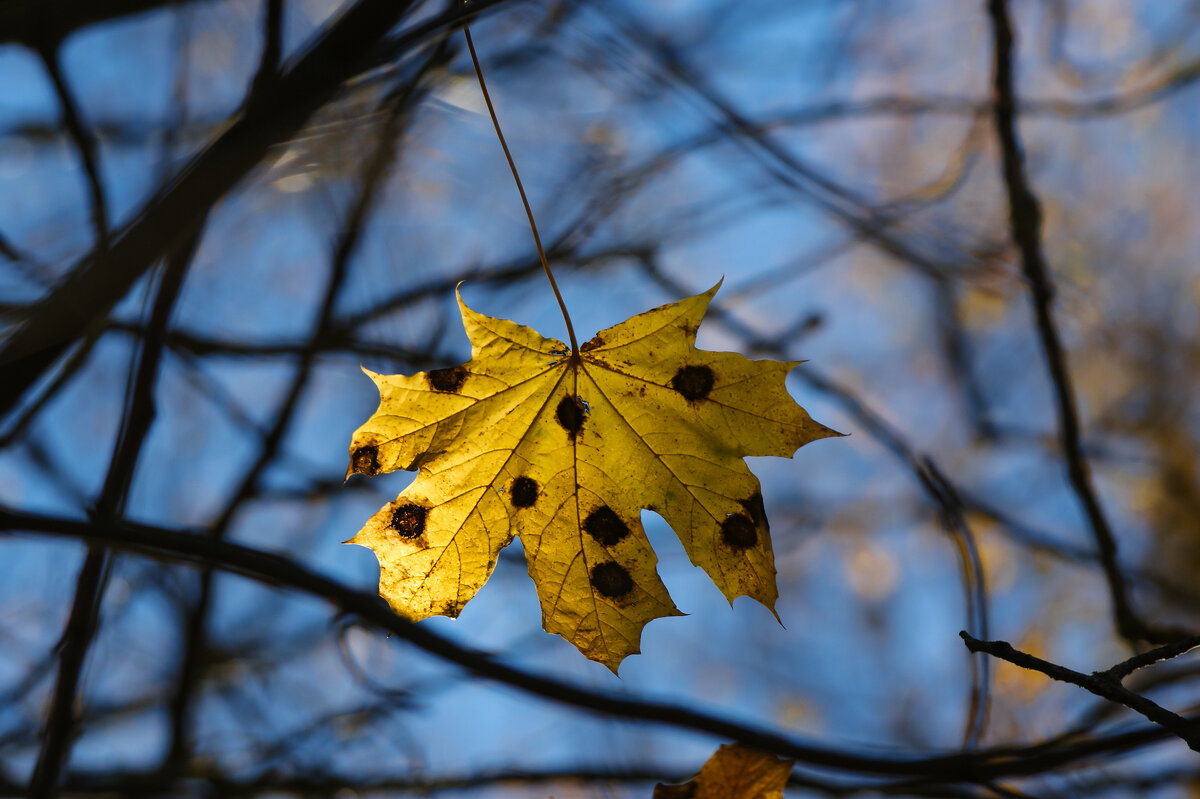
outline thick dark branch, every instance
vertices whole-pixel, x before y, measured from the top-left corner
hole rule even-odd
[[[70,749],[76,727],[75,704],[77,689],[85,658],[95,632],[99,607],[107,576],[110,558],[104,546],[93,543],[89,548],[76,582],[74,600],[59,646],[59,667],[38,756],[29,786],[29,799],[51,799],[57,795],[60,775]]]
[[[36,50],[47,42],[58,42],[76,30],[95,24],[124,17],[187,4],[195,0],[52,0],[3,0],[0,4],[0,43],[17,42]]]
[[[164,187],[116,237],[109,250],[90,253],[39,304],[31,319],[11,335],[0,353],[6,379],[0,387],[0,414],[6,413],[82,332],[95,323],[145,273],[147,269],[226,194],[261,160],[271,146],[291,138],[313,112],[329,101],[340,86],[370,60],[373,49],[412,6],[411,0],[361,0],[340,16],[275,82],[271,91],[256,95],[218,139],[192,160],[169,186]],[[456,8],[430,18],[388,41],[392,45],[412,50],[432,33],[447,28],[504,0],[475,0],[468,11]]]
[[[318,342],[327,337],[332,329],[336,304],[347,276],[352,256],[358,245],[372,210],[394,162],[397,138],[407,113],[423,94],[423,79],[431,68],[443,62],[444,46],[415,70],[396,92],[385,98],[380,110],[386,113],[378,145],[363,167],[360,193],[345,221],[344,231],[334,248],[329,277],[308,346],[301,352],[300,360],[284,399],[276,413],[274,422],[262,440],[258,455],[243,476],[234,494],[208,532],[213,539],[223,539],[240,509],[256,494],[261,477],[277,457],[311,377],[320,348]],[[199,597],[184,622],[185,644],[179,677],[171,706],[171,739],[164,769],[169,772],[179,771],[186,758],[188,719],[207,640],[205,629],[213,595],[213,571],[207,568],[202,572]]]
[[[179,531],[126,522],[102,524],[31,514],[0,507],[0,530],[21,530],[86,540],[106,546],[144,553],[148,556],[212,566],[270,585],[298,590],[323,599],[344,614],[351,614],[479,677],[508,685],[540,698],[608,716],[650,722],[740,742],[826,771],[921,777],[943,782],[972,782],[1039,773],[1103,753],[1119,752],[1156,742],[1169,735],[1164,729],[1152,728],[1051,746],[1034,745],[1023,749],[1004,748],[933,757],[869,756],[799,741],[791,735],[743,724],[712,714],[664,703],[613,695],[580,687],[570,682],[504,664],[488,654],[464,646],[394,614],[377,595],[354,590],[283,557],[225,541],[217,541],[197,531]]]
[[[584,765],[540,770],[530,769],[502,769],[424,777],[373,778],[358,780],[323,775],[297,776],[269,773],[251,780],[238,780],[220,775],[196,776],[189,784],[205,787],[210,795],[240,799],[283,794],[301,796],[337,796],[339,792],[369,795],[403,795],[426,796],[449,792],[490,792],[521,787],[531,791],[542,786],[587,787],[595,791],[611,785],[637,786],[658,782],[677,783],[690,778],[672,768],[647,764],[613,768]],[[73,796],[119,796],[129,799],[160,797],[172,787],[156,772],[75,774],[65,787]],[[805,789],[828,796],[844,797],[862,795],[912,795],[914,782],[882,783],[878,780],[864,780],[856,784],[821,780],[793,774],[788,781],[788,787]],[[978,795],[966,789],[919,784],[922,797],[952,797],[956,799],[969,799]],[[0,796],[21,796],[20,787],[0,780]]]
[[[87,364],[92,351],[101,336],[95,333],[90,333],[72,350],[52,379],[34,399],[23,406],[20,414],[16,416],[10,426],[0,437],[0,449],[5,448],[26,434],[31,426],[40,416],[45,406],[53,400],[66,385],[70,383]]]
[[[1016,128],[1016,106],[1013,67],[1014,36],[1006,0],[989,0],[988,7],[994,38],[994,122],[1001,149],[1003,179],[1009,203],[1011,235],[1020,253],[1023,272],[1028,283],[1036,320],[1036,325],[1056,400],[1059,435],[1071,485],[1084,512],[1095,540],[1112,599],[1116,625],[1121,635],[1131,640],[1163,641],[1186,635],[1183,631],[1162,631],[1148,628],[1134,612],[1117,559],[1117,546],[1114,534],[1093,485],[1087,459],[1082,447],[1080,425],[1073,385],[1052,310],[1054,288],[1042,250],[1042,215],[1040,205],[1026,177],[1021,143]]]
[[[282,48],[283,0],[267,0],[264,11],[263,28],[263,44],[258,68],[251,86],[251,94],[263,93],[269,90],[278,77],[278,71]]]
[[[1041,673],[1055,680],[1072,684],[1083,688],[1096,695],[1134,710],[1184,740],[1191,749],[1200,753],[1200,722],[1194,719],[1186,719],[1161,707],[1152,701],[1123,687],[1119,681],[1102,672],[1086,675],[1017,650],[1005,641],[981,641],[962,631],[960,635],[970,651],[988,654],[1023,668]]]
[[[145,438],[156,415],[155,394],[169,320],[200,237],[198,230],[166,262],[161,281],[142,345],[141,354],[118,440],[100,497],[95,512],[102,517],[115,517],[122,514]]]
[[[73,605],[61,643],[59,669],[38,759],[30,786],[30,797],[52,797],[56,795],[61,771],[69,755],[76,725],[74,710],[79,679],[87,652],[94,637],[111,560],[106,548],[92,544],[89,549],[77,581]],[[158,291],[107,476],[93,513],[97,519],[108,521],[118,518],[123,509],[143,443],[154,417],[154,394],[159,372],[165,330],[199,236],[194,235],[187,245],[169,259]]]

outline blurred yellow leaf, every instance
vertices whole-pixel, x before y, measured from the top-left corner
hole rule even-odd
[[[350,542],[372,548],[381,563],[380,591],[397,613],[415,620],[438,614],[456,616],[489,578],[500,550],[519,534],[541,603],[544,627],[615,671],[625,656],[639,651],[641,630],[651,619],[679,614],[655,570],[656,559],[639,520],[642,508],[656,511],[676,530],[693,564],[703,567],[727,598],[750,596],[773,610],[777,594],[773,557],[759,484],[742,459],[748,455],[791,456],[803,443],[836,434],[811,419],[788,395],[783,381],[795,363],[750,360],[738,354],[701,351],[694,347],[696,330],[716,289],[646,312],[599,333],[577,353],[525,326],[477,314],[458,299],[473,358],[465,365],[408,376],[369,374],[381,392],[380,409],[352,436],[350,472],[370,475],[419,467],[419,477],[393,501],[376,513]]]
[[[652,799],[783,799],[783,791],[794,763],[739,744],[728,744],[720,747],[705,764],[697,776],[688,782],[680,785],[657,784]]]

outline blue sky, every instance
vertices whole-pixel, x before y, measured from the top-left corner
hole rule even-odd
[[[981,5],[929,0],[890,4],[828,0],[783,8],[767,3],[585,5],[558,22],[544,3],[500,8],[474,28],[502,122],[547,242],[608,197],[617,203],[588,228],[580,253],[554,265],[580,339],[643,310],[725,281],[716,303],[735,323],[705,322],[701,347],[749,352],[747,336],[776,337],[807,317],[819,321],[788,339],[777,356],[807,361],[787,385],[815,418],[851,436],[804,446],[792,460],[753,459],[773,525],[784,626],[746,598],[728,605],[658,518],[643,514],[663,578],[686,618],[654,621],[618,679],[539,628],[538,603],[516,545],[459,620],[430,619],[432,629],[515,662],[613,692],[662,697],[840,745],[877,751],[945,751],[959,746],[970,676],[958,631],[966,623],[957,555],[913,475],[836,399],[802,374],[835,380],[967,489],[1062,543],[1092,547],[1056,448],[1054,411],[1020,273],[1007,242],[1007,220],[988,119],[958,112],[845,116],[768,128],[772,143],[835,183],[851,198],[791,175],[753,143],[729,139],[690,150],[623,196],[609,183],[678,144],[711,133],[721,114],[701,91],[665,74],[631,28],[664,41],[750,121],[879,97],[987,100],[991,35]],[[688,770],[717,745],[705,738],[581,716],[457,676],[445,666],[372,630],[341,631],[320,604],[222,574],[208,627],[214,644],[235,650],[268,640],[285,654],[213,680],[198,703],[196,750],[242,774],[262,769],[245,742],[288,731],[303,746],[282,773],[328,762],[346,774],[457,773],[493,767],[656,762]],[[1152,515],[1155,450],[1111,420],[1137,390],[1135,357],[1111,341],[1113,320],[1130,318],[1186,345],[1195,335],[1195,152],[1196,89],[1188,87],[1138,111],[1107,117],[1022,117],[1030,170],[1046,211],[1046,249],[1059,284],[1059,312],[1106,508],[1117,522],[1131,567],[1162,545]],[[348,319],[398,293],[457,279],[470,306],[563,337],[558,308],[538,275],[504,284],[479,275],[533,253],[521,206],[457,40],[457,57],[434,79],[396,146],[397,160],[357,248],[337,312]],[[292,141],[282,143],[211,212],[172,321],[174,329],[217,342],[299,344],[312,328],[359,167],[374,141],[384,72],[348,88]],[[102,183],[114,225],[120,225],[236,111],[257,65],[259,2],[203,2],[92,27],[64,43],[61,63],[85,123],[98,132]],[[356,339],[426,354],[428,363],[342,352],[322,354],[260,496],[233,517],[231,540],[282,553],[367,591],[378,578],[372,553],[340,544],[412,477],[388,475],[298,499],[296,489],[342,477],[350,434],[376,406],[375,390],[359,370],[452,365],[469,356],[450,290],[356,328]],[[167,353],[157,395],[159,407],[130,496],[129,516],[148,523],[201,529],[214,521],[248,466],[295,369],[288,357]],[[58,103],[38,57],[10,43],[0,47],[0,230],[32,263],[0,261],[0,294],[6,303],[31,301],[92,246],[87,186],[73,143],[57,132]],[[1054,19],[1035,4],[1018,3],[1020,92],[1038,100],[1079,101],[1137,90],[1197,55],[1195,37],[1177,32],[1188,4],[1073,3],[1056,61]],[[119,419],[131,351],[130,336],[110,330],[17,443],[0,453],[0,505],[81,518],[103,481]],[[1098,571],[1032,551],[978,512],[967,515],[986,557],[992,632],[1087,673],[1121,659]],[[180,638],[171,592],[195,590],[189,569],[118,558],[83,688],[90,707],[160,696],[176,672]],[[25,535],[0,537],[0,633],[15,656],[0,658],[0,692],[54,647],[70,598],[81,547]],[[864,214],[897,211],[888,231],[934,263],[950,281],[999,438],[978,440],[939,343],[937,282],[856,235],[829,205]],[[1085,696],[1001,668],[994,688],[991,745],[1051,735],[1091,703]],[[167,717],[160,702],[87,728],[71,767],[152,767],[163,754]],[[0,763],[19,778],[31,767],[36,742],[3,737],[38,717],[50,679],[0,714]],[[382,686],[406,686],[416,704],[358,725],[332,720],[301,736],[295,729],[374,699],[364,675]],[[285,52],[292,53],[335,12],[334,3],[287,3]],[[145,318],[149,283],[142,281],[111,314],[126,324]],[[660,280],[626,246],[651,247]],[[554,26],[554,34],[527,45],[535,25]]]

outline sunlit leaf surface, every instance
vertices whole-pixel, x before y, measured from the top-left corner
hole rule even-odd
[[[679,614],[656,570],[656,560],[639,519],[643,508],[660,514],[678,534],[693,564],[704,569],[729,600],[748,595],[773,610],[777,594],[771,544],[759,483],[742,459],[747,455],[791,456],[801,444],[836,434],[814,421],[786,392],[785,377],[796,364],[697,350],[695,334],[716,289],[643,313],[597,334],[574,356],[564,344],[511,321],[484,316],[459,303],[473,352],[468,364],[409,376],[370,374],[381,394],[380,408],[352,437],[350,472],[370,475],[402,469],[421,469],[416,481],[374,515],[352,541],[375,550],[381,565],[380,592],[398,613],[413,619],[457,614],[489,578],[501,549],[520,535],[541,603],[544,627],[615,671],[625,656],[638,652],[641,630],[651,619]]]

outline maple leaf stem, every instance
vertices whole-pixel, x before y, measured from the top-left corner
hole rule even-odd
[[[542,244],[533,213],[515,163],[505,139],[486,84],[468,25],[464,24],[463,31],[476,75],[494,128],[513,176],[526,213],[541,264],[552,289],[564,318],[571,346],[572,355],[577,358],[579,354],[578,343],[568,311],[550,267]]]

